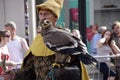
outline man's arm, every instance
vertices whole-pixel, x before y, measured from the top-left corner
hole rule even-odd
[[[22,38],[21,40],[21,44],[24,50],[26,51],[30,48],[29,47],[26,40]]]

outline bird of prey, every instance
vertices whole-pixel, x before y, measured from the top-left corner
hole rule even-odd
[[[71,56],[75,56],[75,59],[81,61],[85,64],[87,65],[95,63],[96,65],[97,61],[97,60],[88,53],[86,45],[82,42],[82,39],[80,39],[75,36],[71,33],[61,29],[59,29],[53,26],[52,22],[49,20],[43,20],[40,24],[40,25],[42,28],[41,34],[43,37],[44,42],[48,48],[54,51],[62,54],[66,54]]]

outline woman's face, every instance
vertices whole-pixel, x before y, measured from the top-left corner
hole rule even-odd
[[[104,35],[104,38],[105,36],[108,41],[111,37],[111,32],[110,31],[106,31]]]

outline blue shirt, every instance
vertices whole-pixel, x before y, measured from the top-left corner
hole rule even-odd
[[[90,53],[93,54],[97,54],[97,43],[101,38],[101,34],[98,33],[94,35],[91,41],[90,46]]]

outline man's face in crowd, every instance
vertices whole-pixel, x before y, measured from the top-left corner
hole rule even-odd
[[[120,26],[116,26],[118,25],[114,26],[113,32],[117,34],[120,34]]]
[[[40,22],[45,19],[52,21],[53,25],[55,25],[55,23],[57,20],[57,19],[51,11],[44,9],[43,11],[42,8],[39,12],[39,18]]]
[[[5,26],[5,30],[11,31],[10,32],[11,36],[13,36],[15,31],[15,29],[14,29],[9,26]]]

